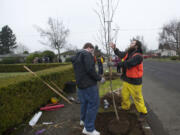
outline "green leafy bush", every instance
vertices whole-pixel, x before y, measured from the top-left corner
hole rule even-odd
[[[56,56],[53,51],[47,50],[43,51],[41,54],[41,52],[37,52],[29,55],[28,57],[27,55],[26,62],[27,63],[33,63],[34,60],[37,56],[39,59],[39,61],[42,61],[43,58],[47,58],[48,57],[49,58],[49,62],[53,62],[53,60],[54,60]]]
[[[40,57],[40,54],[38,53],[33,53],[35,54],[30,54],[30,55],[26,57],[26,63],[33,63],[33,61],[36,57]]]
[[[15,78],[10,78],[4,81],[5,82],[1,85],[0,86],[0,113],[1,111],[0,118],[0,134],[1,134],[5,131],[21,123],[28,118],[32,116],[34,112],[38,109],[50,99],[50,97],[54,96],[54,93],[36,77],[30,74],[27,75],[23,76],[19,76]],[[61,88],[63,88],[66,82],[74,79],[74,74],[73,69],[71,65],[67,65],[60,68],[59,67],[48,69],[41,71],[37,72],[37,73],[41,78],[47,82],[53,81],[55,83]]]
[[[53,60],[56,56],[53,51],[45,50],[47,51],[42,52],[41,55],[43,57],[48,57],[50,62],[53,62]]]
[[[66,58],[65,62],[71,62],[71,57],[67,58]]]
[[[174,60],[178,60],[179,57],[177,56],[171,56],[171,58],[169,59]]]

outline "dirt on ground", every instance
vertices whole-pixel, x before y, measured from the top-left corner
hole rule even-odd
[[[17,128],[15,132],[11,134],[16,135],[83,135],[82,133],[83,127],[79,126],[80,118],[80,104],[73,103],[73,105],[67,104],[66,102],[62,101],[60,102],[64,104],[66,106],[55,111],[44,111],[40,119],[36,125],[37,126],[31,127],[29,126],[27,122],[21,125],[23,126]],[[97,116],[95,124],[95,128],[99,131],[100,131],[101,135],[144,135],[142,128],[141,130],[141,125],[138,121],[137,119],[137,115],[135,113],[118,110],[118,114],[120,119],[118,122],[116,119],[115,113],[111,111],[108,112],[105,108],[105,112],[101,111],[101,113],[98,113]],[[103,110],[103,106],[104,104],[103,99],[107,99],[110,104],[109,108],[112,108],[112,96],[109,92],[108,94],[104,96],[101,100],[101,104],[100,106],[101,110]],[[120,106],[121,102],[121,98],[116,94],[115,97],[117,107],[118,106]],[[53,124],[47,125],[41,124],[44,122],[53,122]],[[76,94],[71,95],[75,98],[76,98]]]
[[[103,113],[98,113],[96,120],[95,126],[98,131],[100,131],[101,135],[144,135],[144,133],[141,127],[141,124],[138,122],[137,117],[138,116],[131,114],[126,113],[128,112],[119,112],[119,121],[116,119],[115,114],[114,112],[107,112]],[[82,132],[82,128],[83,130],[82,126],[81,128],[74,129],[69,135],[83,135]]]
[[[135,112],[135,107],[133,104],[130,111],[126,111],[120,110],[118,108],[118,112],[119,120],[117,120],[115,113],[112,111],[108,112],[107,113],[107,109],[105,109],[106,112],[102,112],[97,114],[97,116],[95,124],[95,128],[99,131],[100,131],[101,135],[144,135],[144,131],[142,130],[142,126],[140,122],[139,123],[138,118]],[[104,99],[106,99],[109,103],[109,108],[112,108],[113,104],[112,99],[112,93],[107,93],[103,98],[102,96],[100,104],[101,103],[100,107],[103,108],[104,106]],[[82,133],[82,129],[84,128],[75,129],[69,134],[72,135],[83,135]],[[116,103],[117,109],[121,104],[121,97],[120,97],[116,94],[114,94],[114,96]]]
[[[144,135],[140,124],[137,120],[137,119],[136,115],[130,114],[129,114],[126,112],[118,112],[119,117],[119,121],[116,119],[115,114],[114,112],[106,112],[108,113],[104,113],[98,114],[96,121],[96,126],[97,130],[101,131],[101,135]]]
[[[108,101],[110,107],[113,106],[112,93],[108,93],[101,98],[101,100],[100,100],[100,107],[102,107],[103,108],[104,107],[104,100],[106,99]],[[120,106],[121,105],[121,102],[122,100],[121,97],[118,95],[119,94],[119,92],[116,93],[113,93],[114,96],[115,102],[116,103],[116,106]],[[118,94],[117,93],[118,93]]]

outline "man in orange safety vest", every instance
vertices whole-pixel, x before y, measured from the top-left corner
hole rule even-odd
[[[117,66],[121,67],[123,70],[123,74],[122,72],[121,78],[123,81],[123,87],[121,92],[122,98],[121,109],[125,110],[129,110],[130,108],[131,103],[130,100],[130,95],[133,98],[136,108],[140,115],[139,116],[139,120],[144,120],[144,119],[147,114],[147,109],[144,103],[144,99],[142,93],[142,86],[143,68],[143,58],[142,54],[143,54],[141,42],[137,40],[133,40],[130,45],[129,49],[125,52],[119,51],[114,43],[110,43],[110,47],[113,49],[115,54],[122,59],[122,62],[119,62]],[[111,62],[109,62],[108,65],[110,66],[114,66],[115,64]]]

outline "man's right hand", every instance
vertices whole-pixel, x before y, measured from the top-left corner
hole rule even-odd
[[[113,50],[117,47],[116,46],[113,42],[110,42],[109,45]]]

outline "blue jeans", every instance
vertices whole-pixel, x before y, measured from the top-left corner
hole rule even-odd
[[[96,115],[98,111],[99,103],[99,93],[97,85],[93,86],[83,89],[79,89],[78,87],[78,95],[81,105],[81,113],[80,118],[83,122],[84,121],[85,126],[86,130],[90,132],[94,130],[95,129],[95,125]]]
[[[103,65],[98,65],[98,74],[101,75],[103,74]]]

